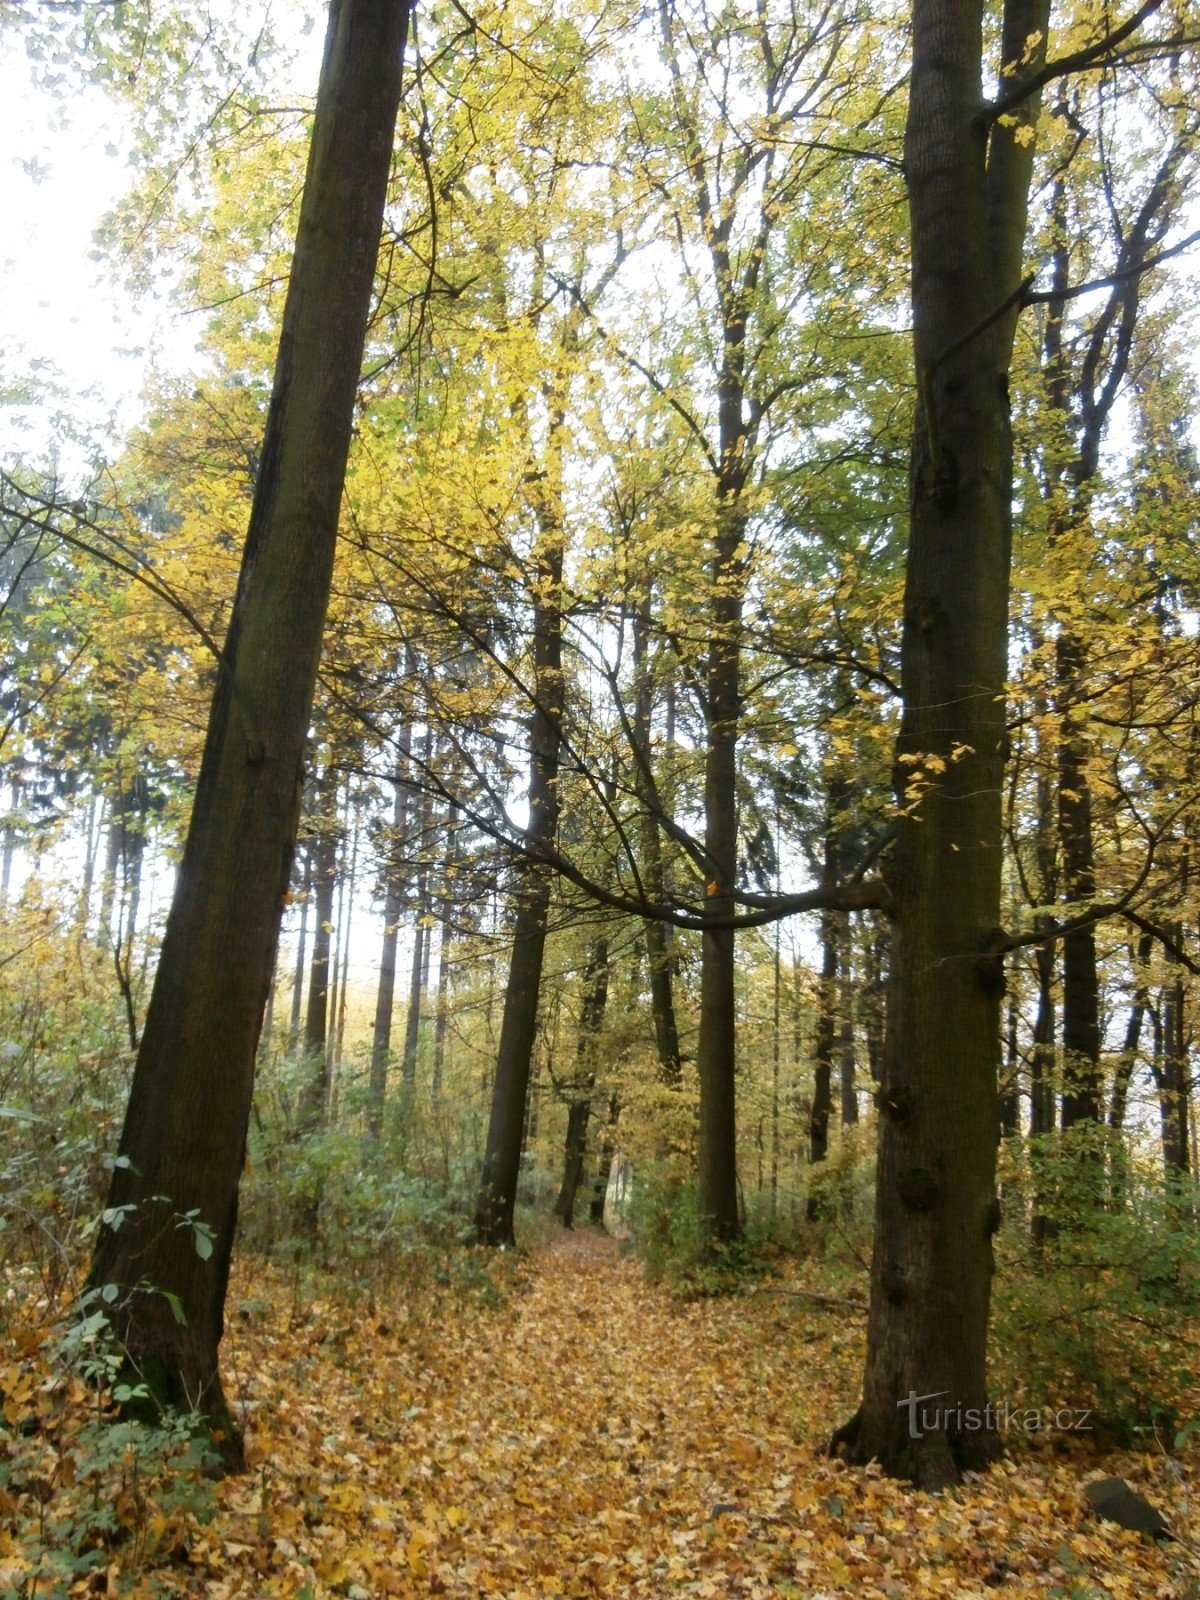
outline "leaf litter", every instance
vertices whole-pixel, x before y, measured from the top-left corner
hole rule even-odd
[[[233,1295],[224,1358],[246,1420],[249,1472],[208,1488],[206,1508],[178,1493],[168,1504],[151,1483],[115,1502],[98,1560],[65,1591],[72,1595],[326,1597],[501,1597],[505,1600],[820,1597],[978,1596],[1177,1597],[1200,1596],[1200,1564],[1184,1544],[1159,1545],[1089,1517],[1082,1486],[1101,1464],[1083,1442],[1038,1440],[954,1493],[933,1497],[827,1458],[825,1444],[854,1394],[862,1357],[862,1314],[795,1296],[761,1293],[686,1301],[646,1277],[612,1240],[580,1230],[518,1261],[502,1295],[447,1294],[410,1285],[406,1296],[346,1300],[327,1283],[316,1299],[291,1304],[285,1283],[256,1276],[251,1300]],[[73,1474],[50,1467],[43,1476],[9,1470],[0,1493],[0,1595],[50,1594],[29,1586],[31,1520],[81,1491]],[[86,1391],[35,1404],[51,1391],[28,1348],[4,1353],[0,1384],[6,1426],[27,1446],[46,1432],[46,1459],[68,1460],[72,1410],[83,1412]],[[1182,1476],[1160,1457],[1107,1455],[1102,1463],[1153,1494],[1179,1532],[1189,1527]]]

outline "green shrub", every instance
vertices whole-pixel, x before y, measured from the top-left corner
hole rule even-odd
[[[1099,1427],[1125,1442],[1173,1431],[1187,1384],[1188,1348],[1200,1291],[1195,1229],[1200,1200],[1193,1184],[1166,1185],[1156,1173],[1130,1169],[1120,1205],[1105,1204],[1104,1151],[1077,1139],[1058,1137],[1007,1153],[1004,1189],[1005,1221],[997,1238],[998,1271],[994,1294],[994,1391],[1031,1405],[1093,1407]]]

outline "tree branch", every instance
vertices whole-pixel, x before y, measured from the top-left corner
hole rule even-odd
[[[1164,0],[1146,0],[1134,15],[1103,38],[1066,56],[1048,61],[1042,69],[984,107],[983,119],[987,124],[1013,112],[1049,83],[1057,79],[1102,63],[1129,37],[1162,6]]]

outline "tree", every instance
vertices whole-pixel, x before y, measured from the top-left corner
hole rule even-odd
[[[409,10],[405,0],[333,0],[274,384],[232,618],[221,656],[191,820],[137,1063],[105,1217],[95,1248],[89,1284],[102,1295],[118,1338],[155,1401],[203,1414],[230,1467],[241,1463],[241,1444],[220,1382],[218,1359],[257,1046],[295,842],[308,728],[331,580],[342,489],[390,168]]]
[[[1162,1],[1150,0],[1109,33],[1088,26],[1084,45],[1048,59],[1049,0],[1008,0],[1003,9],[997,97],[984,101],[984,5],[915,0],[906,166],[912,238],[912,290],[918,410],[912,450],[912,499],[902,641],[903,718],[897,748],[898,836],[887,872],[893,895],[893,948],[884,1075],[867,1357],[862,1408],[833,1441],[929,1488],[939,1488],[998,1451],[985,1373],[993,1234],[1000,1221],[994,1185],[999,1119],[997,1076],[1004,953],[1019,943],[1000,929],[1002,794],[1008,739],[1005,721],[1013,468],[1008,380],[1018,309],[1057,291],[1035,295],[1022,267],[1040,90],[1048,82],[1114,59]]]
[[[917,416],[912,449],[912,493],[902,641],[903,720],[896,750],[897,838],[888,869],[894,916],[887,1045],[883,1082],[867,1355],[862,1408],[835,1440],[932,1490],[993,1455],[996,1439],[986,1419],[986,1345],[996,1206],[994,1176],[998,1129],[997,1074],[1003,967],[997,944],[1000,913],[1012,464],[1007,376],[1016,321],[1041,69],[1045,59],[1050,0],[1006,0],[1003,21],[999,102],[985,107],[983,0],[913,0],[913,55],[905,154],[910,209]]]

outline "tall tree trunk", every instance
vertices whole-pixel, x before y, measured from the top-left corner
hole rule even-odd
[[[1132,218],[1111,218],[1119,266],[1087,337],[1073,341],[1083,354],[1073,372],[1063,335],[1064,301],[1051,302],[1045,326],[1044,357],[1049,404],[1074,455],[1050,448],[1044,488],[1051,507],[1051,547],[1090,533],[1093,481],[1099,469],[1104,431],[1127,373],[1140,309],[1143,267],[1181,206],[1180,168],[1195,138],[1183,124],[1159,158],[1140,207]],[[1087,646],[1070,599],[1064,605],[1056,640],[1054,698],[1060,724],[1057,757],[1057,805],[1062,864],[1062,889],[1069,911],[1093,900],[1096,893],[1095,847],[1089,767],[1090,739],[1081,707],[1086,703]],[[1105,1097],[1101,1055],[1100,990],[1094,925],[1070,929],[1063,937],[1063,1073],[1062,1128],[1103,1126]],[[1067,215],[1065,177],[1058,177],[1049,205],[1055,237],[1053,289],[1064,296],[1070,288],[1071,230]]]
[[[873,1083],[879,1086],[883,1077],[885,1034],[885,1001],[888,984],[887,974],[890,946],[890,935],[886,924],[867,943],[867,966],[862,996],[864,1014],[864,1030],[870,1075]]]
[[[327,1042],[332,941],[339,844],[337,815],[337,785],[330,755],[319,789],[311,854],[313,870],[314,929],[304,1032],[304,1049],[307,1067],[301,1098],[301,1125],[306,1131],[316,1128],[323,1120],[328,1094]]]
[[[609,966],[607,937],[600,935],[593,944],[584,973],[584,990],[579,1021],[576,1072],[576,1091],[569,1105],[563,1177],[554,1210],[566,1229],[573,1228],[575,1204],[584,1166],[592,1095],[595,1083],[598,1043],[607,1001]]]
[[[109,1314],[120,1346],[156,1401],[204,1413],[229,1465],[242,1463],[241,1443],[219,1377],[218,1357],[253,1085],[255,1054],[291,869],[299,809],[305,747],[332,573],[339,511],[391,161],[408,13],[406,0],[333,0],[273,389],[237,594],[220,664],[192,814],[137,1062],[108,1201],[121,1226],[103,1225],[97,1237],[89,1285],[116,1290]],[[177,1221],[193,1215],[211,1230],[202,1250],[195,1230]]]
[[[1036,946],[1034,954],[1038,988],[1038,1002],[1030,1053],[1030,1126],[1033,1205],[1031,1223],[1032,1241],[1036,1250],[1041,1250],[1049,1235],[1051,1226],[1047,1211],[1051,1199],[1047,1191],[1045,1136],[1054,1133],[1056,1125],[1055,1064],[1056,1059],[1055,948],[1051,942]]]
[[[640,833],[643,878],[648,898],[662,902],[666,896],[661,834],[657,808],[664,803],[652,767],[653,681],[649,648],[652,601],[651,584],[647,577],[645,592],[633,614],[632,625],[635,686],[635,702],[632,726],[636,747],[634,754],[636,785],[643,808]],[[662,921],[649,919],[643,924],[651,993],[651,1007],[660,1072],[664,1082],[678,1087],[682,1076],[682,1061],[673,991],[674,951],[670,928]]]
[[[429,969],[429,877],[428,854],[432,824],[433,789],[426,785],[416,842],[417,866],[412,958],[402,1063],[402,1080],[406,1090],[411,1092],[415,1086],[420,1033]],[[431,734],[428,724],[423,738],[421,761],[426,768],[429,764],[431,752]]]
[[[737,750],[740,708],[740,656],[746,515],[739,501],[745,440],[741,424],[742,388],[728,379],[722,398],[722,454],[728,480],[718,490],[717,533],[711,573],[710,642],[706,674],[707,746],[705,756],[704,802],[706,871],[710,874],[704,906],[713,920],[734,915],[737,871]],[[702,935],[697,1071],[699,1080],[699,1210],[702,1245],[731,1241],[740,1235],[736,1157],[736,1036],[735,937],[732,927],[709,926]]]
[[[817,1169],[827,1158],[829,1125],[832,1113],[832,1069],[836,1044],[838,950],[835,911],[825,911],[821,916],[822,962],[814,1053],[814,1087],[809,1129],[810,1182],[806,1205],[807,1220],[813,1223],[826,1213],[826,1205],[814,1187]],[[827,836],[827,863],[828,867],[829,840]]]
[[[615,1093],[610,1099],[609,1110],[602,1137],[601,1147],[589,1210],[589,1221],[596,1226],[603,1226],[607,1193],[611,1179],[616,1147],[616,1132],[620,1108],[618,1099]]]
[[[10,891],[17,839],[17,821],[21,797],[21,782],[15,776],[11,781],[10,796],[10,808],[5,816],[3,828],[3,841],[0,847],[0,901],[7,901]],[[102,915],[102,926],[106,925]]]
[[[840,1108],[842,1128],[858,1125],[859,1117],[855,1034],[852,935],[849,912],[839,912],[839,1013],[838,1052],[840,1072]]]
[[[983,123],[983,0],[914,0],[913,54],[905,158],[912,236],[912,287],[918,404],[912,456],[911,511],[901,651],[903,712],[895,780],[901,811],[890,874],[894,927],[864,1391],[861,1410],[834,1438],[859,1459],[936,1490],[996,1454],[996,1437],[987,1425],[986,1357],[998,1136],[997,1080],[1003,971],[999,940],[1013,451],[1006,380],[1015,322],[1038,96],[1023,99],[1011,121]],[[1005,93],[1026,84],[1043,60],[1050,0],[1006,0],[1002,33]]]
[[[458,856],[458,831],[453,810],[447,820],[447,839],[442,867],[442,882],[438,974],[436,1002],[431,1093],[435,1105],[439,1102],[443,1084],[446,1042],[448,1029],[454,929],[453,912],[453,889]]]
[[[1134,989],[1122,1049],[1116,1065],[1109,1114],[1109,1129],[1115,1137],[1111,1140],[1111,1174],[1110,1207],[1115,1210],[1121,1209],[1125,1202],[1125,1189],[1127,1178],[1127,1151],[1122,1137],[1128,1102],[1129,1088],[1137,1063],[1144,1023],[1149,1004],[1149,996],[1144,974],[1152,950],[1153,936],[1143,932],[1133,955]]]
[[[354,898],[357,880],[360,819],[356,808],[352,825],[349,863],[340,885],[338,920],[341,945],[340,975],[337,987],[337,1001],[336,1024],[330,1044],[330,1119],[336,1122],[340,1077],[343,1058],[347,1011],[349,964]],[[347,802],[349,807],[350,799],[348,791]]]
[[[300,896],[301,912],[293,979],[289,1025],[289,1038],[293,1049],[299,1040],[302,1011],[303,990],[307,948],[307,925],[312,882],[312,864],[311,849],[305,849],[304,862]]]
[[[773,943],[771,1100],[770,1216],[775,1220],[778,1210],[778,1182],[780,1139],[781,1084],[782,1041],[781,1037],[782,993],[781,925],[777,922],[774,930]]]
[[[1100,1058],[1099,983],[1094,925],[1068,931],[1062,938],[1062,1050],[1063,1056],[1062,1127],[1065,1131],[1082,1123],[1094,1126],[1103,1121],[1104,1087]],[[1058,748],[1058,808],[1064,896],[1074,907],[1095,898],[1094,846],[1086,743],[1071,711],[1080,690],[1084,661],[1081,643],[1064,628],[1056,642],[1056,676],[1062,726]]]
[[[92,893],[94,884],[99,833],[97,827],[98,800],[94,792],[89,797],[84,834],[85,850],[84,868],[76,908],[74,932],[80,937],[86,937]],[[7,896],[8,878],[0,871],[0,900]]]
[[[1162,1027],[1162,1045],[1159,1087],[1162,1151],[1165,1177],[1171,1182],[1187,1176],[1190,1170],[1189,1135],[1189,1066],[1185,1024],[1185,988],[1181,977],[1165,987],[1161,1005]],[[1177,941],[1182,931],[1177,923],[1172,930]]]
[[[1004,1067],[999,1087],[999,1111],[1001,1135],[1012,1136],[1019,1132],[1019,1073],[1020,1061],[1019,1038],[1019,1006],[1014,988],[1010,984],[1008,999],[1005,1056]]]
[[[384,853],[384,925],[373,1032],[367,1107],[367,1124],[370,1135],[377,1140],[381,1134],[390,1056],[390,1043],[393,1018],[399,931],[407,884],[407,871],[405,863],[411,753],[412,720],[405,713],[397,735],[394,786],[393,817]],[[415,660],[410,647],[406,655],[406,677],[411,685],[415,675]]]
[[[538,528],[533,577],[533,707],[530,726],[529,818],[525,835],[529,856],[520,864],[512,947],[493,1085],[489,1125],[476,1207],[476,1232],[481,1243],[510,1246],[515,1242],[513,1224],[531,1060],[535,1038],[546,929],[552,889],[552,870],[536,858],[555,841],[560,807],[558,785],[563,697],[561,604],[564,554],[562,483],[567,379],[560,373],[540,475],[533,491]],[[578,325],[569,323],[563,335],[567,353],[573,349]]]

